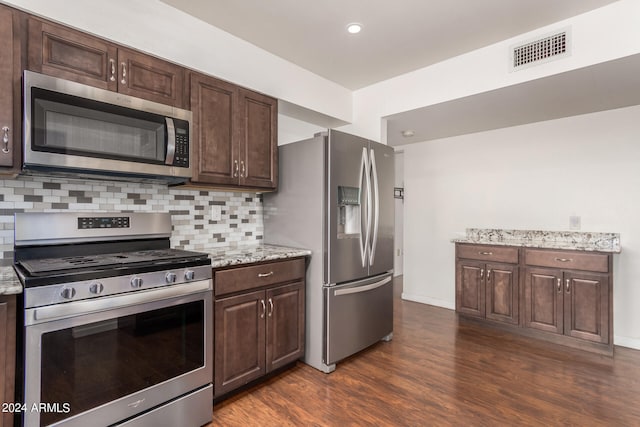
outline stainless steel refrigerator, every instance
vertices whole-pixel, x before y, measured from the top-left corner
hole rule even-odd
[[[279,185],[277,193],[264,193],[264,229],[265,243],[278,244],[311,249],[312,253],[307,272],[306,303],[306,335],[305,362],[324,372],[333,372],[337,362],[381,340],[391,340],[393,328],[393,293],[392,284],[394,217],[393,191],[394,177],[394,153],[392,147],[334,130],[317,134],[314,138],[279,146]]]

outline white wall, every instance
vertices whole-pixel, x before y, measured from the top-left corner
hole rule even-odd
[[[404,199],[394,199],[395,207],[394,249],[394,276],[398,276],[403,275],[404,269],[404,231]],[[394,187],[404,188],[404,151],[396,151],[394,159],[395,161],[395,180]]]
[[[310,110],[347,122],[351,121],[352,109],[352,95],[351,91],[210,25],[157,0],[120,0],[98,1],[74,0],[55,1],[47,0],[1,0],[5,3],[46,18],[152,54],[275,97]]]
[[[278,145],[282,145],[310,138],[316,133],[328,130],[327,129],[310,123],[292,118],[285,115],[279,114],[278,119]]]
[[[609,5],[521,35],[367,87],[354,92],[353,105],[353,123],[342,128],[342,130],[380,141],[386,141],[381,120],[387,116],[524,82],[640,53],[640,0],[621,0]],[[509,50],[514,43],[544,35],[552,31],[560,30],[568,26],[572,27],[572,56],[515,72],[509,71]]]
[[[404,298],[450,308],[455,308],[454,273],[454,246],[449,240],[469,227],[562,230],[569,230],[569,216],[573,214],[582,216],[582,231],[620,232],[623,253],[614,257],[614,323],[615,343],[640,349],[640,285],[640,119],[640,106],[626,108],[410,145],[405,147],[405,247]]]

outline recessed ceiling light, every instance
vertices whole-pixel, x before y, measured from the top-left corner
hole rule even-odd
[[[360,32],[362,29],[362,25],[358,23],[351,23],[347,25],[347,31],[352,34],[356,34]]]
[[[413,137],[415,134],[416,133],[412,130],[405,130],[401,132],[401,133],[403,137]]]

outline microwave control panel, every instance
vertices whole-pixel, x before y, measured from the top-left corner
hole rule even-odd
[[[185,121],[176,126],[175,132],[175,154],[173,164],[174,166],[183,167],[189,167],[189,141],[188,122]],[[179,126],[183,124],[186,125],[185,127]],[[177,120],[173,119],[177,122],[182,122]]]

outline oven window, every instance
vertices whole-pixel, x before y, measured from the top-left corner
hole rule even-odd
[[[194,302],[47,333],[42,336],[41,402],[69,404],[70,413],[41,412],[41,426],[53,423],[178,376],[204,366],[204,300]]]
[[[165,153],[165,128],[164,117],[145,113],[96,101],[87,100],[40,89],[33,88],[33,136],[32,149],[38,151],[54,152],[109,159],[132,160],[147,163],[160,164],[164,163]]]

